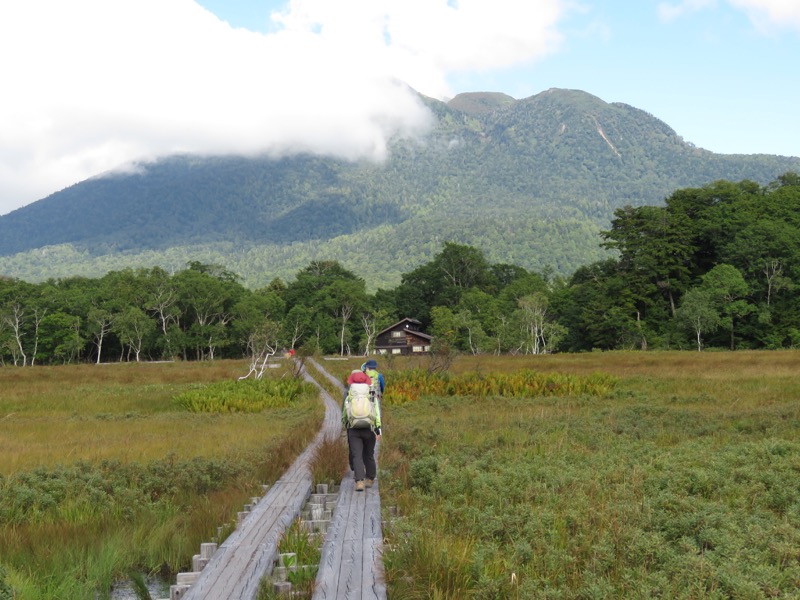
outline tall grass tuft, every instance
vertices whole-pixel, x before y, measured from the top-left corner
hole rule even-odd
[[[311,534],[300,519],[296,519],[284,532],[278,544],[278,553],[292,555],[290,560],[288,556],[284,558],[284,565],[289,570],[287,574],[288,581],[292,584],[291,595],[297,597],[311,598],[315,588],[315,582],[321,558],[321,540]],[[275,600],[284,596],[280,596],[271,588],[271,578],[267,577],[261,581],[256,600]]]
[[[348,450],[347,443],[344,437],[338,436],[334,438],[327,438],[323,439],[310,465],[312,480],[315,484],[320,483],[334,484],[338,485],[346,474],[348,459]]]
[[[469,597],[475,586],[476,572],[471,559],[475,549],[469,536],[447,533],[442,523],[428,521],[427,535],[421,535],[416,523],[413,528],[406,528],[401,520],[391,530],[390,537],[393,541],[385,558],[388,588],[391,592],[391,597],[404,598],[439,598],[443,600],[457,600]],[[437,515],[429,513],[428,518],[436,519]]]
[[[133,590],[139,600],[153,600],[143,574],[136,570],[131,570],[129,574],[129,578],[131,582]]]

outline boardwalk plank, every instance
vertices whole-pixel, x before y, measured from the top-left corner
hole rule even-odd
[[[218,549],[187,594],[184,600],[255,600],[262,578],[271,573],[281,536],[299,514],[305,501],[310,497],[312,485],[309,464],[323,438],[336,439],[341,433],[341,398],[335,398],[320,388],[326,411],[322,427],[313,444],[306,449],[280,479],[273,484],[240,525]],[[313,598],[319,600],[385,600],[386,596],[382,558],[382,530],[378,484],[364,492],[355,492],[352,476],[348,475],[341,483],[338,500],[322,549],[322,557]],[[317,363],[311,360],[320,372],[337,385],[342,384]],[[306,380],[314,381],[306,374]]]
[[[382,541],[383,537],[378,482],[376,481],[375,485],[368,493],[365,510],[364,519],[362,553],[362,587],[363,599],[385,597],[384,573],[382,559]]]
[[[301,511],[303,504],[310,494],[312,485],[309,463],[323,439],[338,436],[341,430],[339,404],[325,391],[321,390],[321,397],[325,404],[326,412],[322,428],[311,445],[296,460],[280,480],[274,483],[241,524],[223,543],[200,574],[197,580],[184,596],[184,600],[220,600],[224,599],[251,600],[256,599],[262,578],[271,573],[281,536]]]
[[[360,599],[369,600],[386,598],[382,557],[382,528],[379,489],[377,480],[374,487],[363,492],[355,492],[352,477],[347,477],[341,484],[339,501],[322,550],[322,559],[313,598],[317,600],[346,599]]]
[[[347,515],[347,527],[342,541],[343,549],[343,556],[337,589],[337,598],[349,599],[360,599],[362,587],[361,575],[362,567],[363,541],[363,517],[366,500],[366,492],[353,492]]]

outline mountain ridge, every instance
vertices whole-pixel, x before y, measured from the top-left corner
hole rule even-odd
[[[29,280],[74,275],[93,275],[134,265],[182,268],[190,259],[217,262],[240,274],[248,285],[262,285],[274,277],[289,278],[312,259],[335,259],[364,276],[372,287],[397,284],[400,274],[430,259],[447,240],[481,247],[493,262],[512,262],[533,270],[552,270],[564,274],[607,255],[599,246],[599,231],[609,225],[614,210],[625,205],[659,204],[676,189],[703,185],[719,179],[750,179],[765,186],[787,171],[800,171],[800,158],[768,155],[721,155],[688,144],[667,124],[642,110],[620,102],[608,103],[587,92],[553,88],[519,101],[494,91],[460,94],[446,102],[422,97],[437,121],[425,139],[393,139],[388,160],[382,164],[307,155],[267,158],[174,156],[141,165],[131,172],[91,178],[0,217],[0,273]]]

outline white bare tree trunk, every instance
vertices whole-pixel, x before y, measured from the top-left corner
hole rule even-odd
[[[101,363],[102,348],[105,336],[111,330],[112,320],[111,316],[106,313],[95,315],[95,323],[98,328],[94,335],[95,343],[97,350],[97,354],[96,365]]]
[[[165,285],[159,287],[154,293],[152,299],[147,308],[148,310],[152,311],[157,315],[162,333],[164,337],[166,350],[170,348],[170,341],[168,332],[169,324],[178,324],[178,316],[170,311],[171,307],[177,303],[177,292],[171,287]]]
[[[278,346],[276,329],[264,328],[251,334],[248,338],[247,345],[248,351],[250,355],[250,363],[249,370],[247,374],[238,378],[240,380],[246,379],[252,375],[257,379],[261,379],[271,357],[276,354]]]
[[[42,321],[47,312],[47,309],[40,310],[36,309],[34,311],[34,344],[30,364],[34,366],[38,350],[39,334],[39,328]]]
[[[765,262],[763,272],[766,277],[768,287],[767,294],[767,306],[769,306],[773,289],[776,289],[775,283],[779,281],[782,274],[782,266],[778,260],[769,260]]]
[[[701,321],[698,317],[694,322],[694,327],[696,335],[697,348],[698,352],[702,350],[702,337],[701,339],[702,331],[702,326]]]
[[[11,314],[4,317],[6,324],[12,329],[19,354],[22,358],[22,367],[27,366],[27,356],[24,350],[22,342],[23,335],[24,317],[25,312],[23,307],[18,303],[15,302],[12,308]],[[15,364],[17,362],[15,358]]]
[[[340,356],[345,356],[345,336],[347,324],[353,312],[353,305],[346,305],[341,306],[337,312],[342,324],[340,332]]]
[[[299,320],[295,320],[292,326],[292,330],[290,338],[290,348],[295,349],[297,343],[302,337],[305,332],[305,328],[301,324]]]
[[[364,328],[366,339],[364,356],[369,356],[377,333],[377,320],[375,316],[369,313],[363,313],[361,316],[361,321]]]
[[[534,354],[539,354],[541,351],[541,345],[546,322],[547,308],[547,303],[545,298],[538,294],[521,298],[517,301],[521,312],[525,338],[526,354],[529,350]]]

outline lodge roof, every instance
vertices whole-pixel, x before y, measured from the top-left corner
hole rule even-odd
[[[405,323],[413,324],[419,327],[423,324],[418,320],[411,318],[404,318],[396,323],[384,329],[377,334],[379,336],[384,333],[395,329],[399,326]],[[432,336],[428,336],[417,329],[412,330],[415,333],[421,334],[430,338]]]

